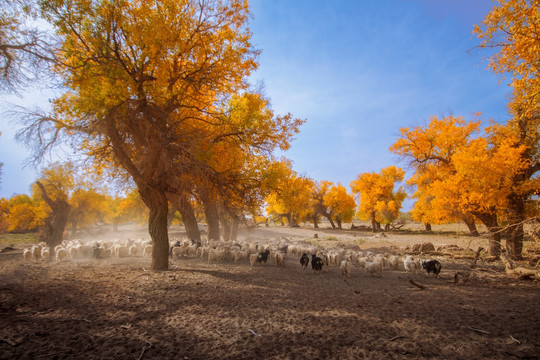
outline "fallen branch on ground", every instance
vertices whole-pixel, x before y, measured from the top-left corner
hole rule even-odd
[[[397,339],[406,338],[406,336],[400,335],[393,337],[387,341],[391,342],[397,340]]]
[[[534,277],[540,277],[540,272],[522,267],[517,267],[516,263],[505,254],[501,252],[501,259],[505,266],[505,270],[507,274],[513,275],[517,275],[520,279],[525,280],[529,280]]]
[[[147,341],[144,341],[149,345],[145,346],[147,345],[144,346],[138,359],[139,360],[141,360],[145,352],[153,346],[152,343],[151,343]]]
[[[261,334],[258,334],[251,329],[248,329],[249,332],[255,336],[259,336],[260,338]]]
[[[518,339],[514,338],[511,334],[510,336],[510,339],[514,342],[515,342],[519,345],[521,345],[521,343]]]
[[[418,283],[412,279],[409,279],[409,282],[416,287],[421,288],[419,289],[423,290],[427,287],[423,285]]]
[[[485,334],[490,334],[490,332],[483,330],[475,328],[468,326],[467,327],[467,328],[473,331]]]

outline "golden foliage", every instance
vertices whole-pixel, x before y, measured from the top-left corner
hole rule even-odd
[[[291,163],[283,159],[278,166],[280,169],[281,177],[278,179],[277,186],[269,195],[266,199],[267,205],[266,211],[271,216],[278,218],[286,217],[294,222],[290,225],[296,224],[300,220],[306,218],[312,211],[311,206],[311,199],[315,184],[312,180],[306,177],[300,176],[292,170]]]
[[[407,159],[416,171],[408,183],[417,187],[414,197],[418,199],[413,208],[413,215],[416,220],[432,223],[441,223],[455,221],[468,212],[491,213],[503,209],[507,206],[508,195],[515,190],[513,178],[528,166],[529,162],[521,157],[527,146],[519,146],[516,137],[507,132],[505,127],[493,125],[480,131],[480,121],[466,122],[462,119],[451,116],[440,120],[434,117],[427,127],[405,128],[401,130],[401,137],[389,149]]]
[[[341,184],[340,184],[330,187],[328,191],[324,193],[323,200],[324,205],[328,208],[332,217],[338,219],[342,222],[348,223],[352,221],[355,212],[356,204],[354,199]]]
[[[394,191],[395,182],[401,182],[405,174],[403,170],[395,166],[391,166],[382,169],[380,173],[363,173],[358,175],[356,180],[352,181],[350,186],[354,194],[358,195],[358,215],[360,219],[380,223],[390,223],[398,217],[403,201],[407,196],[405,192],[401,187]]]
[[[540,0],[498,0],[497,4],[479,25],[475,27],[473,33],[482,40],[481,47],[499,49],[490,59],[489,66],[495,73],[512,73],[511,85],[513,89],[513,98],[509,105],[510,110],[515,117],[520,117],[531,119],[539,116],[540,96],[540,80],[539,76],[540,66]]]

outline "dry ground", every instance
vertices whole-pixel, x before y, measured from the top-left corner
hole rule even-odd
[[[540,285],[534,281],[520,281],[503,274],[500,264],[482,264],[465,285],[457,286],[452,281],[455,272],[468,266],[466,261],[442,259],[443,271],[438,278],[417,274],[413,279],[427,287],[423,290],[413,287],[402,267],[397,271],[385,271],[382,278],[365,276],[360,268],[353,268],[352,277],[344,282],[338,268],[330,268],[318,276],[310,270],[302,270],[296,257],[288,257],[284,268],[268,264],[252,267],[245,263],[212,264],[193,258],[172,260],[169,272],[148,272],[149,258],[90,260],[57,264],[44,261],[25,263],[19,250],[0,254],[0,359],[363,359],[540,359]],[[482,242],[466,236],[428,236],[391,234],[386,238],[373,238],[372,234],[324,229],[295,229],[273,227],[254,230],[243,235],[258,242],[284,235],[294,239],[310,239],[324,245],[358,244],[363,248],[401,252],[406,245],[430,241],[437,246],[455,243],[463,247],[477,248]]]

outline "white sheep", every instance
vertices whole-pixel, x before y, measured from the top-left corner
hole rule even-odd
[[[138,248],[137,245],[133,245],[129,247],[128,251],[128,255],[131,256],[136,256],[138,252]]]
[[[249,258],[251,266],[253,266],[258,263],[258,253],[252,253]]]
[[[152,245],[150,244],[148,245],[147,245],[143,248],[143,252],[142,256],[145,257],[151,257],[152,253]]]
[[[405,270],[407,272],[411,272],[416,275],[416,271],[418,267],[418,262],[414,260],[414,259],[411,255],[407,255],[403,261]]]
[[[351,276],[351,271],[352,263],[349,257],[345,260],[342,260],[341,263],[340,268],[343,278],[350,278]]]
[[[41,249],[41,257],[45,259],[49,259],[50,257],[50,248],[47,246],[46,246]]]
[[[56,253],[56,263],[58,263],[61,261],[66,260],[68,256],[68,252],[66,248],[62,247],[58,248],[57,246]]]
[[[246,261],[248,259],[249,255],[250,254],[248,250],[239,250],[235,252],[234,257],[234,262],[237,262],[242,260]]]
[[[389,267],[394,270],[397,270],[398,268],[399,263],[399,259],[397,256],[393,255],[392,255],[388,257],[388,259]]]
[[[183,255],[184,255],[186,251],[185,247],[181,246],[176,246],[174,247],[173,247],[171,252],[172,254],[172,258],[178,258]]]
[[[69,258],[72,259],[72,260],[77,258],[79,254],[80,245],[70,245],[67,250]]]
[[[367,257],[362,256],[357,258],[357,263],[359,267],[364,268],[365,268],[366,263],[370,262],[369,261],[368,257]]]
[[[285,254],[281,252],[277,252],[275,258],[277,267],[278,266],[284,267],[285,265],[284,261],[285,259]]]
[[[31,260],[32,256],[32,249],[30,248],[25,248],[23,252],[23,256],[24,260],[28,261]]]
[[[41,256],[41,246],[39,245],[33,245],[31,248],[32,259],[36,260],[40,258]]]
[[[366,277],[369,272],[373,277],[373,274],[378,273],[381,278],[382,276],[382,264],[376,261],[372,262],[366,262],[365,267],[365,276],[366,274]]]
[[[388,259],[384,256],[380,254],[377,254],[373,259],[373,261],[378,262],[380,263],[383,269],[388,268],[389,266]]]
[[[222,261],[224,260],[225,256],[225,251],[223,250],[214,249],[210,249],[208,255],[208,263],[209,263],[213,260],[217,262]]]
[[[186,250],[186,255],[189,256],[196,256],[197,252],[198,246],[197,244],[192,244],[194,245],[189,245]]]

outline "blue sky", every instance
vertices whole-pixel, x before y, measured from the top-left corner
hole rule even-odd
[[[253,0],[251,4],[253,15],[250,25],[253,45],[262,51],[257,72],[252,77],[252,82],[264,82],[265,93],[277,114],[289,113],[306,120],[290,149],[284,155],[293,161],[295,170],[316,180],[329,180],[346,186],[362,172],[378,172],[383,168],[394,164],[405,167],[387,148],[396,140],[400,127],[425,125],[431,115],[442,115],[451,113],[469,118],[473,112],[483,112],[484,118],[502,122],[508,119],[506,105],[510,87],[499,83],[500,77],[486,69],[485,58],[489,53],[474,48],[479,42],[470,32],[494,6],[490,0],[324,0]],[[0,197],[10,197],[15,193],[27,193],[31,182],[36,179],[36,171],[28,168],[20,172],[27,154],[22,146],[12,144],[13,128],[2,119],[0,143],[0,162],[4,163]],[[25,103],[47,103],[47,95],[38,91],[17,101]]]

